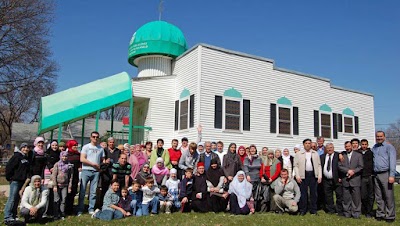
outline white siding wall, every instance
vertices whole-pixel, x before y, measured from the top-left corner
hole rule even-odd
[[[179,100],[181,92],[186,88],[190,93],[190,95],[195,95],[195,99],[194,120],[194,127],[187,130],[181,131],[174,131],[175,138],[179,140],[183,137],[187,137],[191,141],[196,141],[197,137],[197,131],[198,119],[197,115],[199,112],[199,101],[198,82],[199,68],[198,66],[199,48],[196,48],[176,61],[173,68],[173,74],[177,76],[176,83],[176,91],[174,95],[174,101]],[[171,122],[174,123],[174,121]]]
[[[153,130],[149,134],[149,140],[155,142],[159,138],[165,139],[164,140],[167,145],[173,137],[174,123],[174,109],[175,87],[175,76],[169,76],[165,77],[164,76],[143,80],[133,80],[133,93],[135,97],[141,97],[150,98],[149,104],[149,108],[146,119],[145,124],[147,126],[151,126]]]
[[[374,141],[374,124],[373,97],[366,95],[331,88],[329,82],[317,79],[273,69],[273,64],[268,62],[231,54],[203,47],[201,57],[201,122],[203,126],[203,140],[210,140],[214,141],[221,140],[227,145],[232,142],[248,145],[254,143],[260,151],[262,146],[273,148],[291,147],[301,143],[303,139],[308,138],[315,140],[314,133],[313,110],[318,110],[321,105],[325,103],[331,107],[334,113],[342,113],[344,108],[350,107],[359,118],[360,135],[348,136],[339,133],[339,139],[331,140],[338,149],[343,149],[343,142],[354,137],[369,139],[372,145]],[[224,91],[232,87],[242,93],[244,99],[249,99],[251,107],[251,130],[240,133],[225,132],[220,129],[214,129],[214,99],[215,95],[223,96]],[[270,133],[270,103],[275,103],[282,95],[291,100],[293,105],[299,108],[299,135],[292,138],[282,137]]]

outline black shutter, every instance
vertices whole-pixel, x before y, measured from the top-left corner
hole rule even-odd
[[[338,124],[338,132],[343,132],[343,127],[342,118],[342,114],[337,114]]]
[[[174,129],[175,131],[178,130],[178,126],[179,114],[179,100],[176,100],[175,103],[175,120]]]
[[[243,100],[243,130],[248,131],[250,131],[250,100]]]
[[[194,127],[194,103],[195,99],[194,98],[194,94],[190,96],[190,119],[189,126],[190,128]]]
[[[293,107],[293,135],[299,135],[299,124],[298,111],[298,107]]]
[[[315,110],[314,111],[314,137],[318,137],[319,135],[319,111]]]
[[[333,137],[334,139],[338,139],[338,131],[337,126],[338,128],[338,122],[337,117],[338,117],[336,113],[333,113]]]
[[[355,131],[356,134],[360,133],[359,132],[359,120],[358,116],[354,116]]]
[[[214,128],[222,129],[222,96],[215,96],[215,109],[214,124]]]
[[[270,133],[276,133],[276,104],[271,103],[270,106]]]

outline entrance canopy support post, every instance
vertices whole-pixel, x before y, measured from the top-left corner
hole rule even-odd
[[[130,100],[130,104],[129,119],[129,132],[128,143],[131,144],[132,144],[133,127],[133,109],[134,105],[133,96]]]
[[[111,137],[113,137],[114,129],[114,105],[111,109]]]
[[[96,120],[95,131],[98,131],[98,126],[100,114],[100,113],[99,109],[96,114]]]
[[[61,141],[62,135],[62,123],[60,123],[58,129],[58,143],[62,142]]]
[[[84,143],[84,137],[85,133],[84,135],[85,127],[85,118],[83,118],[82,120],[82,124],[81,139],[81,147],[83,147]]]

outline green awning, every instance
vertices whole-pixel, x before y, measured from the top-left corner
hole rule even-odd
[[[39,125],[38,133],[41,134],[56,128],[61,124],[68,124],[82,119],[94,114],[98,111],[105,110],[129,100],[132,98],[132,84],[131,79],[126,72],[123,72],[118,74],[79,86],[47,96],[41,98]]]

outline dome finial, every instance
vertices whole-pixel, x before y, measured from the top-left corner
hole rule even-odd
[[[163,3],[165,2],[162,0],[160,0],[159,3],[158,9],[159,13],[159,21],[161,21],[162,13],[164,10]]]

